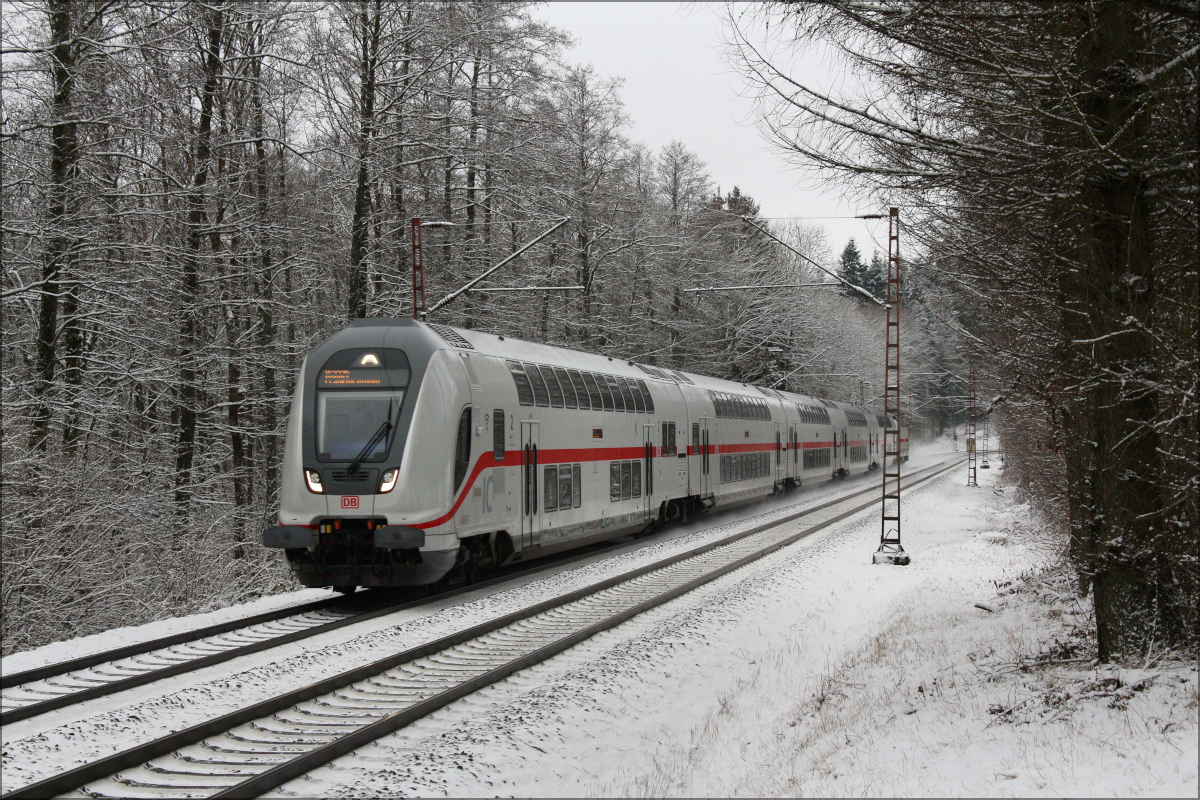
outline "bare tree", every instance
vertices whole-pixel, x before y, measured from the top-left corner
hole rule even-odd
[[[959,329],[996,363],[1013,399],[1036,398],[1049,408],[1067,472],[1029,479],[1065,482],[1075,558],[1084,587],[1094,589],[1100,657],[1144,660],[1160,648],[1195,642],[1197,493],[1196,432],[1196,108],[1197,15],[1193,5],[1144,2],[922,4],[896,1],[868,5],[837,1],[730,10],[735,59],[760,92],[763,129],[799,162],[905,208],[909,233],[924,246],[932,278],[951,285],[976,308]],[[862,78],[835,92],[796,76],[777,56],[801,53],[818,46],[839,57],[847,74]],[[779,50],[771,57],[755,26],[769,17]]]

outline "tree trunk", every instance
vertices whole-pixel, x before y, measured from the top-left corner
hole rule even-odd
[[[371,139],[374,131],[374,109],[376,89],[376,72],[381,19],[381,0],[376,0],[369,14],[365,2],[359,14],[360,50],[360,123],[354,210],[351,229],[350,268],[348,299],[350,318],[363,318],[366,314],[367,273],[364,262],[367,250],[371,204],[368,166]]]
[[[76,244],[71,231],[75,209],[73,184],[77,177],[78,143],[72,105],[74,88],[75,50],[72,13],[75,5],[67,0],[49,0],[51,38],[52,77],[54,88],[52,104],[53,124],[51,130],[49,203],[48,208],[48,239],[42,269],[35,362],[34,400],[32,414],[32,445],[45,451],[51,414],[49,405],[57,361],[56,347],[61,273],[65,265],[74,260]]]
[[[197,380],[198,322],[200,300],[199,263],[204,215],[205,190],[211,147],[212,110],[221,68],[220,49],[224,23],[223,6],[218,6],[211,14],[205,51],[205,78],[201,94],[192,186],[187,198],[188,218],[183,264],[180,351],[180,382],[178,396],[178,435],[176,451],[174,500],[180,513],[185,515],[191,496],[192,472],[196,448],[198,392]]]
[[[1143,22],[1133,5],[1109,1],[1079,12],[1086,26],[1078,54],[1083,110],[1091,127],[1108,151],[1085,177],[1079,203],[1083,220],[1079,262],[1085,269],[1064,276],[1078,304],[1065,319],[1079,361],[1091,364],[1077,373],[1094,375],[1086,407],[1078,410],[1091,421],[1074,457],[1091,467],[1087,480],[1078,486],[1085,491],[1077,521],[1085,523],[1101,660],[1145,660],[1154,648],[1181,642],[1182,630],[1168,612],[1169,565],[1160,562],[1171,553],[1164,539],[1160,444],[1154,425],[1157,409],[1157,380],[1150,356],[1156,347],[1150,334],[1155,297],[1154,265],[1151,260],[1149,179],[1128,167],[1139,162],[1146,117],[1138,111],[1140,88],[1134,76],[1144,44]]]
[[[278,448],[276,404],[277,394],[274,341],[274,294],[273,255],[270,240],[270,227],[268,203],[268,171],[264,132],[264,117],[262,99],[261,63],[264,43],[260,32],[255,35],[256,51],[251,61],[252,76],[251,95],[253,123],[255,166],[256,220],[255,226],[259,273],[257,281],[258,345],[262,392],[262,426],[264,445],[261,449],[263,457],[266,486],[276,486],[278,469]]]

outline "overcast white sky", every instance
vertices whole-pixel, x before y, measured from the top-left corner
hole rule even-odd
[[[817,187],[768,145],[754,125],[751,99],[742,96],[743,82],[721,56],[723,4],[638,2],[552,2],[535,8],[532,16],[570,33],[577,43],[567,56],[569,61],[592,64],[601,76],[624,78],[621,94],[631,123],[630,137],[657,149],[677,138],[706,162],[714,182],[726,193],[736,184],[760,203],[763,217],[804,217],[826,228],[831,250],[838,254],[852,236],[867,259],[874,248],[886,252],[887,222],[814,218],[880,212],[880,208],[862,207],[842,197],[835,187]]]

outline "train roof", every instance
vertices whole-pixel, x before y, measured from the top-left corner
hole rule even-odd
[[[819,405],[844,411],[857,410],[872,415],[877,413],[863,407],[754,385],[646,364],[484,332],[433,323],[420,322],[405,318],[371,318],[352,322],[350,327],[369,326],[427,329],[448,349],[470,352],[511,360],[526,361],[547,365],[620,375],[639,379],[694,386],[703,390],[721,391],[750,396],[763,396],[797,404]]]

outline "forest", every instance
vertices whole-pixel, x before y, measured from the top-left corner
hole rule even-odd
[[[1197,62],[1200,58],[1200,5],[1192,0],[928,3],[891,0],[868,4],[839,0],[730,7],[731,56],[758,96],[760,128],[793,162],[841,186],[903,206],[926,281],[951,295],[963,342],[958,352],[981,365],[1011,475],[1069,537],[1068,554],[1081,593],[1094,603],[1098,659],[1145,664],[1158,654],[1182,648],[1194,657],[1197,637],[1200,459],[1198,455],[1198,314],[1200,310]],[[794,68],[804,56],[824,58],[844,80],[834,84]]]
[[[113,627],[214,608],[295,587],[279,559],[258,544],[277,511],[278,466],[291,391],[304,353],[355,318],[412,316],[413,219],[419,218],[429,307],[564,220],[564,224],[485,281],[433,312],[429,320],[837,399],[873,403],[883,389],[882,309],[849,291],[688,291],[695,288],[826,282],[818,263],[878,293],[878,256],[829,240],[811,222],[761,220],[752,185],[718,187],[686,140],[653,149],[632,139],[617,78],[569,63],[569,33],[535,22],[533,3],[36,0],[5,3],[0,84],[2,201],[2,625],[3,653]],[[901,207],[903,416],[916,435],[938,435],[964,422],[964,377],[974,362],[988,419],[1002,435],[1010,472],[1051,523],[1067,531],[1081,592],[1094,595],[1102,657],[1144,658],[1156,648],[1195,645],[1197,588],[1197,85],[1197,5],[1190,1],[937,4],[891,1],[729,4],[729,61],[758,93],[761,130],[793,162],[879,208]],[[809,51],[828,57],[847,78],[834,89],[806,79],[792,60]],[[784,249],[744,221],[749,219],[790,245]]]
[[[432,313],[429,320],[856,402],[881,394],[883,353],[881,308],[832,290],[689,292],[688,288],[833,280],[742,222],[759,214],[752,187],[715,187],[701,155],[676,141],[656,151],[629,138],[618,79],[567,63],[568,35],[533,21],[528,3],[260,2],[39,1],[7,4],[3,20],[3,582],[3,652],[113,627],[217,607],[294,587],[281,560],[258,543],[277,513],[278,463],[294,379],[305,352],[356,317],[412,315],[412,219],[419,218],[429,308],[564,219],[568,222],[468,293]],[[935,309],[938,290],[913,281],[903,345],[937,366],[910,388],[925,402],[913,424],[942,428],[958,408],[928,398],[962,392],[943,372],[957,368]],[[758,221],[800,253],[834,271],[839,249],[811,224]],[[855,278],[867,258],[855,252],[839,269]]]

